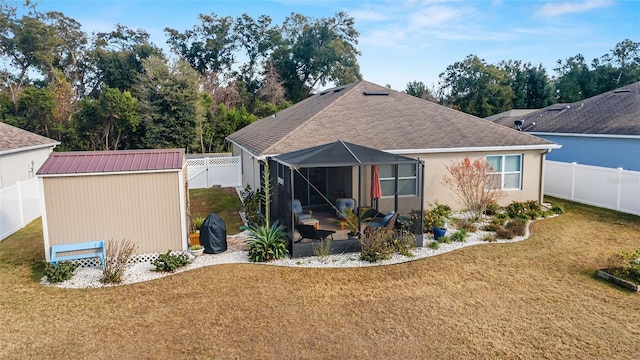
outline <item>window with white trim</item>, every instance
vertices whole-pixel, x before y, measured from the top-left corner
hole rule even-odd
[[[417,164],[398,164],[398,196],[417,196]],[[390,197],[395,195],[396,184],[395,181],[395,165],[380,165],[379,168],[381,189],[382,189],[382,197]]]
[[[517,190],[521,189],[522,169],[522,154],[516,155],[499,155],[487,156],[486,159],[493,171],[489,173],[489,176],[494,176],[499,177],[501,188],[505,190]]]

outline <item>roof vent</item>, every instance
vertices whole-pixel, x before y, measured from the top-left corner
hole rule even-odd
[[[390,93],[386,91],[370,92],[366,91],[362,93],[366,96],[388,96],[389,94]]]
[[[612,92],[617,93],[628,93],[632,90],[626,89],[617,89],[619,90],[615,90]]]
[[[327,90],[322,92],[318,95],[322,95],[321,96],[326,94],[330,92],[330,91]]]
[[[345,89],[345,87],[339,87],[341,88],[337,88],[333,90],[333,93],[336,93],[341,91]]]

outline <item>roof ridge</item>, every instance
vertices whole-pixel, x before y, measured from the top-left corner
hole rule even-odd
[[[271,149],[275,148],[279,145],[284,141],[286,137],[290,136],[299,130],[306,126],[318,117],[318,115],[324,112],[333,107],[337,103],[345,98],[345,96],[352,92],[356,88],[361,86],[364,81],[365,80],[361,80],[357,82],[341,86],[337,86],[333,88],[325,90],[326,91],[333,89],[337,89],[340,87],[345,88],[349,88],[343,94],[339,95],[336,99],[304,121],[293,129],[285,136],[276,141],[264,150],[263,149],[262,153],[268,153]],[[323,96],[321,93],[314,95],[315,96]]]

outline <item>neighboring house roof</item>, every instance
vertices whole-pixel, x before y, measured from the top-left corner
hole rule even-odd
[[[552,142],[490,123],[477,117],[365,81],[326,90],[277,113],[272,116],[253,123],[228,136],[228,140],[259,156],[280,154],[341,140],[376,149],[400,153],[416,153],[432,151],[451,151],[476,148],[532,147],[547,148],[556,146]]]
[[[0,122],[0,155],[10,153],[48,147],[54,147],[60,144],[60,142],[54,140],[4,123]]]
[[[50,175],[73,174],[128,172],[155,171],[170,170],[178,170],[182,169],[185,154],[183,149],[157,149],[155,150],[134,150],[112,151],[72,152],[62,152],[52,153],[37,173],[37,175]]]
[[[521,128],[530,133],[582,134],[593,135],[640,136],[640,81],[575,103],[555,104],[521,116],[511,116],[507,112],[502,116],[493,116],[486,119],[514,129],[518,127],[514,122],[518,120],[522,121]]]

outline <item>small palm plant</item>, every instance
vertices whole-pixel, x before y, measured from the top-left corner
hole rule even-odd
[[[248,257],[251,262],[260,262],[269,261],[275,259],[283,258],[288,251],[286,243],[284,227],[276,222],[270,224],[270,219],[269,208],[271,189],[269,185],[269,168],[268,163],[264,166],[263,180],[263,187],[264,193],[263,198],[266,204],[265,209],[265,220],[263,225],[252,225],[250,226],[246,241],[249,247],[249,252]]]

